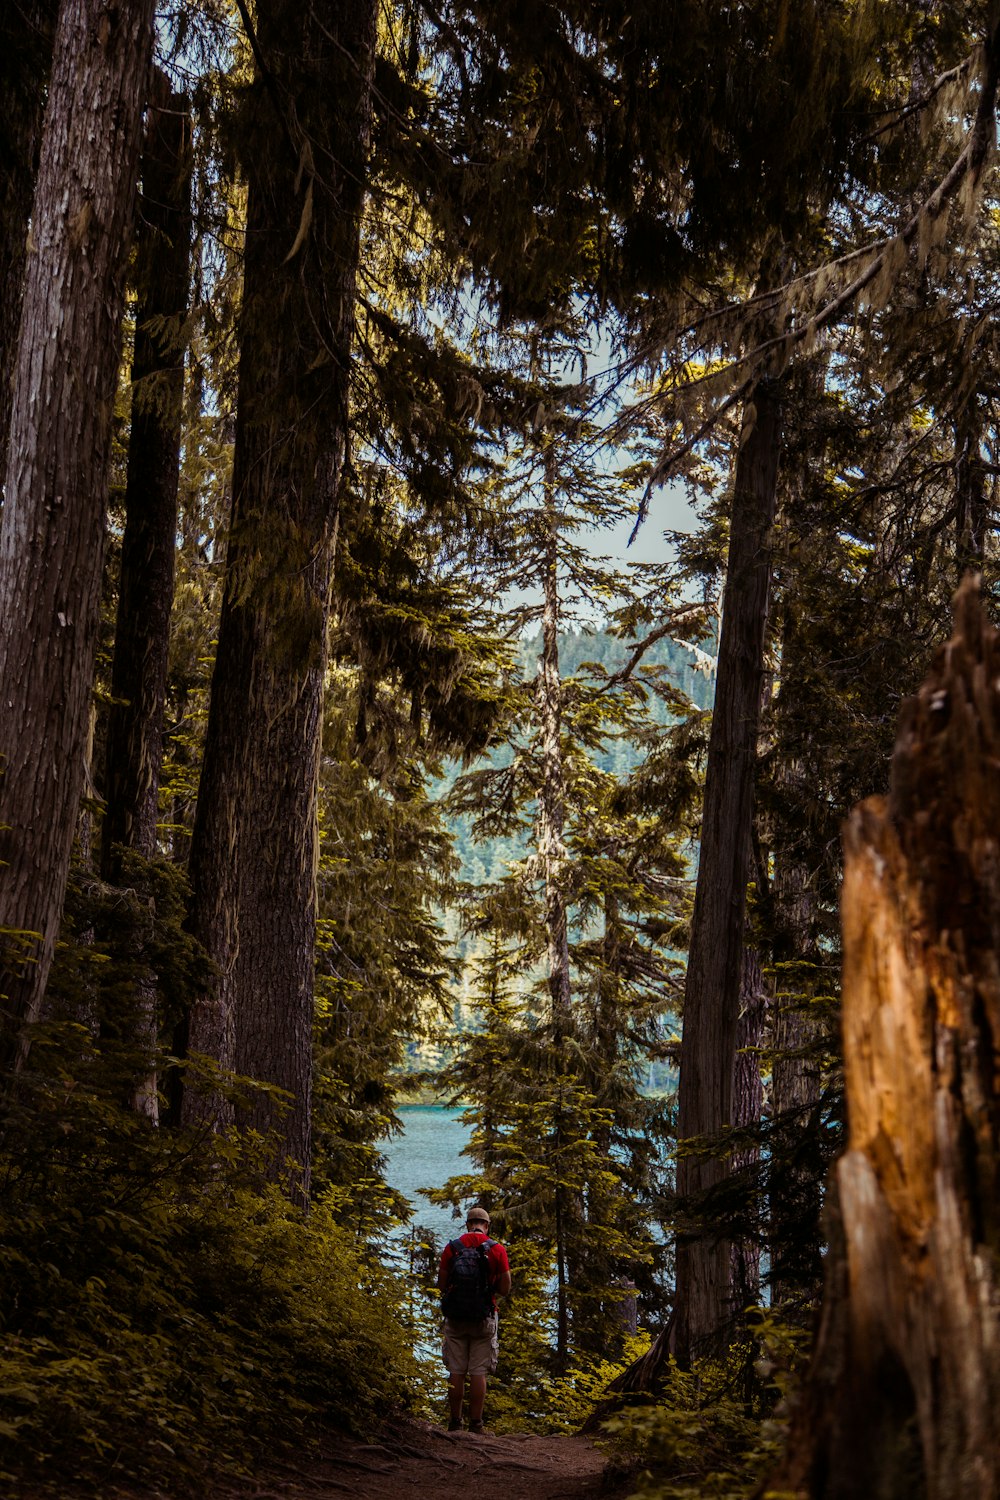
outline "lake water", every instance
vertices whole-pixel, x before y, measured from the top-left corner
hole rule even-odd
[[[381,1144],[387,1160],[386,1181],[409,1200],[414,1210],[413,1223],[434,1231],[438,1244],[442,1245],[463,1229],[462,1220],[453,1216],[451,1207],[432,1205],[421,1190],[441,1187],[451,1177],[472,1167],[468,1159],[460,1154],[470,1135],[470,1129],[462,1124],[459,1109],[435,1105],[403,1105],[396,1109],[404,1128],[402,1134]]]

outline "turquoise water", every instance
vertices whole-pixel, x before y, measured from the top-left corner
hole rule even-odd
[[[414,1210],[413,1223],[433,1231],[440,1246],[461,1231],[462,1223],[448,1206],[434,1206],[424,1195],[421,1189],[441,1187],[452,1175],[470,1170],[471,1162],[460,1154],[470,1135],[469,1128],[462,1124],[459,1109],[435,1105],[406,1105],[398,1108],[397,1112],[404,1127],[402,1134],[383,1143],[382,1148],[387,1158],[386,1181],[409,1200]]]

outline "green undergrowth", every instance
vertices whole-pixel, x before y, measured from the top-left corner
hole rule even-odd
[[[244,1471],[263,1448],[300,1443],[318,1423],[362,1431],[377,1417],[413,1408],[422,1398],[423,1377],[400,1326],[400,1287],[335,1219],[335,1203],[320,1201],[307,1217],[262,1177],[260,1141],[155,1127],[120,1106],[107,1087],[107,1064],[83,1027],[42,1028],[1,1123],[0,1139],[0,1485],[7,1493],[30,1478],[32,1494],[76,1482],[101,1495],[123,1482],[139,1482],[171,1496],[202,1490],[206,1471]]]
[[[609,1384],[649,1345],[646,1336],[618,1338],[615,1357],[575,1347],[570,1350],[562,1369],[555,1352],[556,1334],[550,1287],[554,1268],[550,1252],[526,1240],[511,1248],[516,1275],[513,1294],[501,1311],[500,1356],[496,1380],[491,1383],[488,1400],[490,1426],[497,1431],[528,1431],[542,1435],[578,1432]]]
[[[800,1376],[809,1336],[766,1311],[754,1312],[746,1342],[734,1346],[725,1361],[699,1360],[690,1371],[682,1371],[672,1359],[656,1397],[640,1397],[601,1425],[612,1451],[637,1473],[632,1500],[750,1500],[780,1460],[787,1434],[788,1399]]]

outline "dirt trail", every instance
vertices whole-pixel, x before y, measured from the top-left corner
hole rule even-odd
[[[327,1442],[321,1452],[303,1460],[301,1466],[280,1461],[254,1484],[227,1492],[235,1500],[336,1500],[347,1494],[355,1500],[467,1500],[470,1493],[488,1492],[499,1500],[617,1500],[629,1494],[629,1483],[609,1483],[606,1458],[582,1436],[553,1437],[452,1433],[428,1423],[412,1422],[385,1432],[370,1444],[344,1439]]]

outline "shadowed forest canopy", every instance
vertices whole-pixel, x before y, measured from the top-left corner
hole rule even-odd
[[[367,1432],[391,1414],[440,1418],[433,1362],[437,1246],[385,1174],[402,1102],[453,1104],[470,1130],[460,1173],[425,1186],[438,1205],[486,1204],[514,1271],[489,1413],[498,1430],[565,1433],[589,1421],[654,1496],[992,1497],[996,1478],[996,1158],[995,703],[1000,267],[997,1],[717,0],[481,0],[11,0],[0,18],[0,1150],[0,1476],[5,1486],[182,1494],[326,1427]]]

